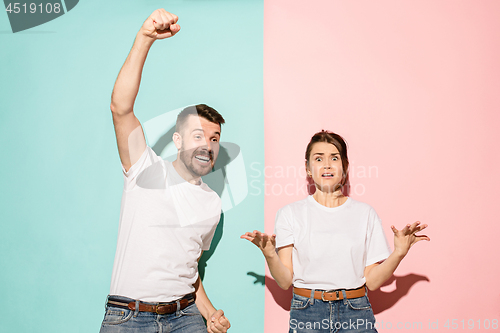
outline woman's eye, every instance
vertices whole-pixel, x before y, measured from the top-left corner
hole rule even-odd
[[[196,134],[195,139],[201,139],[201,136],[197,135]]]
[[[318,157],[317,159],[316,157],[316,161],[321,162],[322,160],[322,159]]]
[[[337,161],[338,159],[338,157],[333,157],[332,159],[333,161]]]

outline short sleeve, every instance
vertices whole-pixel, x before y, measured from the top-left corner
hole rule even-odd
[[[290,211],[288,207],[284,207],[278,211],[276,216],[275,223],[276,244],[276,248],[278,248],[292,244],[294,244],[293,227],[293,219]]]
[[[134,187],[136,181],[139,174],[155,163],[162,161],[161,157],[157,156],[155,152],[148,146],[147,146],[138,161],[131,166],[131,167],[127,172],[122,164],[122,171],[124,176],[125,188],[130,189]]]
[[[391,253],[391,251],[384,233],[382,223],[376,212],[372,209],[369,215],[369,221],[367,233],[367,249],[366,262],[365,266],[368,266],[378,262],[386,259]]]

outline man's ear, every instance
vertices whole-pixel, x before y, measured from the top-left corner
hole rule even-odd
[[[180,150],[182,146],[182,139],[181,135],[177,132],[175,132],[172,138],[175,145],[178,150]]]

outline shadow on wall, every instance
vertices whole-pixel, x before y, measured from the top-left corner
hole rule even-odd
[[[392,276],[382,287],[391,285],[395,281],[396,288],[390,292],[385,292],[380,289],[368,292],[368,296],[370,300],[374,314],[378,314],[392,307],[402,298],[408,294],[412,286],[419,281],[424,281],[431,282],[426,276],[411,273],[405,276]],[[253,272],[249,272],[246,274],[255,278],[254,284],[260,284],[265,285],[270,292],[277,304],[286,311],[290,311],[290,307],[293,289],[291,286],[287,291],[280,288],[274,279],[268,276],[260,275]]]
[[[374,291],[368,291],[368,296],[372,305],[372,308],[375,314],[381,313],[386,310],[394,306],[398,301],[409,293],[409,291],[414,284],[420,281],[425,281],[430,282],[429,278],[425,276],[411,273],[405,276],[397,276],[393,275],[385,282],[381,288],[388,286],[395,282],[395,288],[393,291],[387,292],[382,291],[380,288]]]
[[[155,144],[151,147],[154,152],[160,157],[161,153],[166,146],[172,143],[172,139],[173,135],[175,132],[175,125],[174,125],[157,140]]]
[[[270,292],[273,297],[274,301],[282,308],[289,312],[291,303],[293,288],[291,287],[287,290],[283,290],[277,283],[274,279],[266,275],[260,275],[254,272],[247,272],[247,275],[251,276],[255,278],[254,284],[258,284],[265,285]]]
[[[221,239],[223,234],[224,218],[224,213],[221,213],[221,217],[215,232],[211,245],[209,250],[204,252],[199,261],[198,266],[198,270],[200,278],[203,281],[208,260],[210,259],[218,245]]]

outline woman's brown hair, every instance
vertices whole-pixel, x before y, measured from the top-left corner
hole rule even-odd
[[[318,142],[324,142],[329,143],[335,146],[339,151],[342,163],[342,176],[341,187],[345,187],[344,186],[347,182],[348,184],[349,176],[348,170],[349,164],[347,153],[347,146],[346,142],[343,137],[335,133],[328,131],[323,130],[320,132],[318,132],[313,135],[306,149],[305,158],[308,164],[309,164],[310,155],[312,150],[313,145]]]

